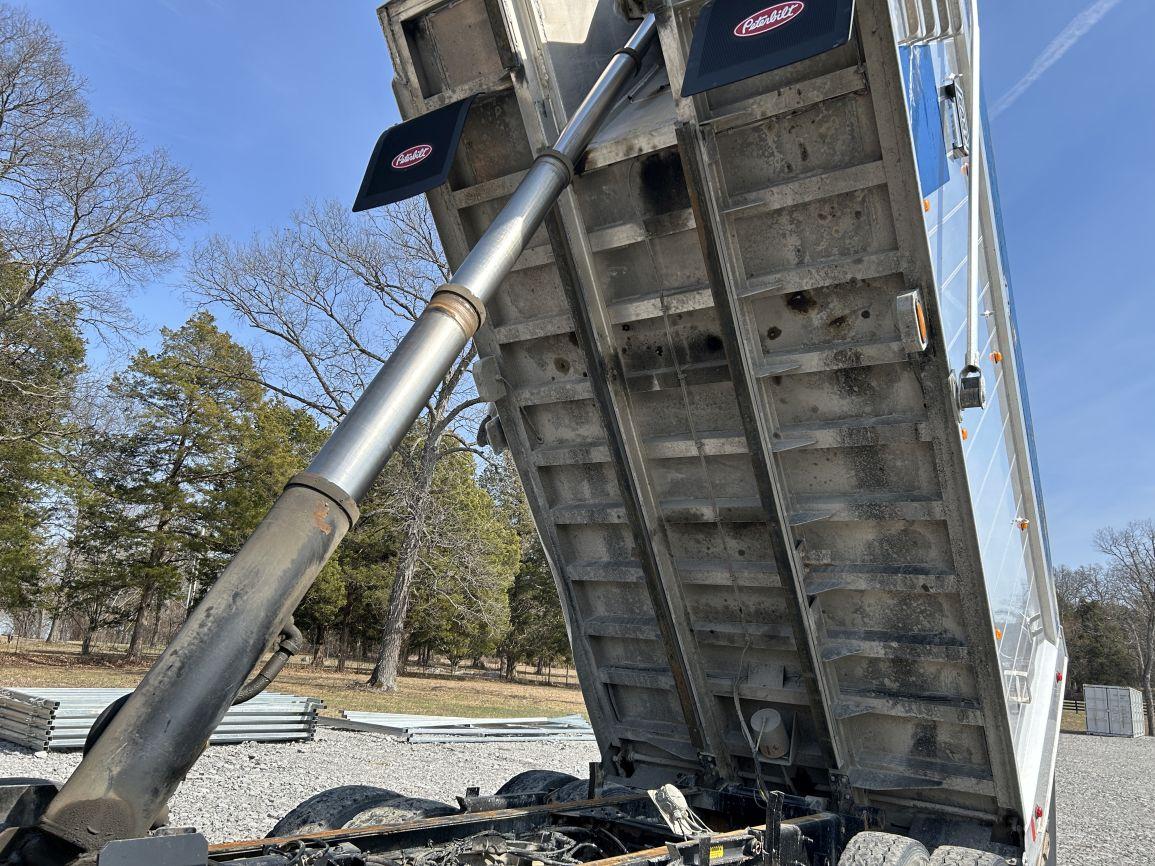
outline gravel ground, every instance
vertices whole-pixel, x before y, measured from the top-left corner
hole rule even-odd
[[[316,740],[308,743],[219,745],[210,747],[191,771],[171,801],[171,824],[197,827],[213,842],[263,837],[283,815],[307,797],[326,789],[346,784],[368,784],[452,803],[469,786],[479,786],[483,793],[491,793],[513,775],[527,769],[553,769],[588,778],[589,763],[599,758],[596,743],[407,744],[389,736],[318,728]],[[0,777],[23,775],[64,780],[80,761],[79,753],[51,753],[39,758],[26,749],[0,741]]]
[[[1059,849],[1058,866],[1088,866],[1155,863],[1155,738],[1131,739],[1070,734],[1062,734],[1060,743],[1057,794]]]
[[[529,768],[555,769],[586,777],[589,762],[598,758],[594,743],[410,745],[384,735],[319,729],[314,742],[301,744],[249,744],[210,747],[172,800],[172,823],[199,827],[212,841],[262,837],[286,811],[312,794],[339,785],[359,783],[391,788],[410,795],[449,800],[473,784],[491,793],[513,774]],[[1058,783],[1059,834],[1059,866],[1084,866],[1153,863],[1155,854],[1155,737],[1136,740],[1063,734],[1060,743]],[[0,776],[30,775],[64,779],[79,762],[79,755],[68,753],[35,757],[26,749],[0,742]]]

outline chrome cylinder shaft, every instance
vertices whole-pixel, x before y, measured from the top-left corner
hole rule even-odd
[[[970,125],[969,163],[968,294],[967,336],[965,367],[976,370],[979,366],[979,332],[981,281],[980,283],[981,266],[980,251],[982,174],[984,169],[982,158],[981,71],[981,35],[979,23],[978,0],[971,0],[970,45],[970,67],[968,120]]]
[[[366,493],[438,384],[473,335],[464,333],[447,316],[426,310],[310,465],[309,471],[332,481],[358,500]],[[561,134],[553,151],[539,156],[511,198],[454,274],[453,284],[464,287],[483,304],[489,302],[568,183],[572,165],[578,161],[637,69],[642,55],[655,42],[657,21],[651,13],[643,20],[624,49],[612,59]]]

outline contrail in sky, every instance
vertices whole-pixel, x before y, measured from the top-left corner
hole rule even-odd
[[[1077,16],[1047,47],[1039,56],[1025,76],[1005,95],[998,101],[993,110],[993,116],[999,115],[1013,104],[1115,7],[1120,4],[1121,0],[1099,0]]]

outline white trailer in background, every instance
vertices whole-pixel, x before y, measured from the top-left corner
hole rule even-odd
[[[1142,737],[1147,735],[1147,728],[1142,695],[1137,689],[1117,686],[1087,685],[1083,687],[1086,709],[1086,727],[1089,734],[1125,737]]]

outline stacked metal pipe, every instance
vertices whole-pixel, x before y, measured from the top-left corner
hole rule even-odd
[[[104,708],[131,690],[125,689],[78,688],[23,688],[19,689],[0,689],[0,738],[38,751],[62,751],[82,748],[93,723]],[[320,699],[277,693],[265,693],[244,704],[232,707],[218,725],[210,740],[211,745],[243,742],[305,741],[313,739],[318,711],[325,705]]]
[[[558,717],[510,718],[476,718],[342,711],[340,720],[326,720],[325,725],[392,734],[412,743],[434,743],[459,742],[564,740],[569,741],[594,741],[594,733],[589,723],[580,715]]]

